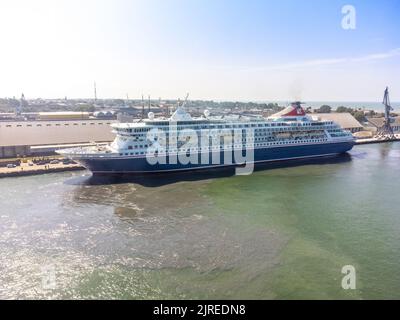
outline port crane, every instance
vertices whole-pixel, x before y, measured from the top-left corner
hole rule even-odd
[[[384,120],[383,125],[379,128],[378,129],[376,137],[379,138],[386,139],[388,140],[395,139],[395,135],[394,134],[393,129],[391,126],[392,118],[390,117],[390,113],[393,109],[390,104],[389,94],[389,90],[387,86],[384,93],[384,95],[383,102],[382,102],[385,107],[385,116]]]

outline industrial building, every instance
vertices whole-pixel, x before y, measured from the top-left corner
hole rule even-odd
[[[355,133],[364,130],[364,127],[349,113],[320,113],[313,115],[314,119],[316,117],[322,120],[331,121],[333,121],[338,124],[344,129],[348,130],[353,133]]]
[[[31,155],[37,152],[53,151],[61,145],[81,144],[93,142],[108,142],[113,140],[115,136],[110,125],[118,120],[112,119],[91,119],[88,114],[79,112],[77,113],[40,113],[38,119],[34,121],[19,120],[11,121],[0,121],[0,158],[7,158],[27,155]]]
[[[90,118],[90,114],[87,112],[40,112],[37,116],[38,120],[44,120],[42,121],[49,120],[87,120]]]
[[[376,128],[380,128],[383,126],[385,119],[386,118],[381,117],[379,118],[368,118],[368,123],[374,127]],[[400,131],[400,116],[398,116],[392,118],[391,127],[392,128],[394,133],[399,133]]]

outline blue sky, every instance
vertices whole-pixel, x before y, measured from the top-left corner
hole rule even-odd
[[[22,90],[29,97],[91,97],[94,79],[96,80],[100,97],[123,97],[128,93],[131,98],[139,98],[141,94],[167,98],[183,97],[188,91],[193,99],[240,100],[289,100],[293,99],[334,101],[355,100],[371,101],[380,100],[385,85],[391,86],[392,100],[400,100],[400,21],[397,15],[400,10],[400,1],[392,0],[375,1],[369,0],[346,1],[332,0],[229,1],[225,0],[145,0],[141,1],[115,0],[58,1],[42,0],[3,0],[0,5],[0,36],[4,46],[0,53],[0,68],[3,74],[0,80],[0,96],[19,96]],[[356,10],[356,30],[344,30],[341,26],[343,5],[352,4]]]

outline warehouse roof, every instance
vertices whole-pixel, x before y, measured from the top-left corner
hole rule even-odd
[[[329,121],[333,121],[338,124],[343,128],[345,129],[354,128],[363,128],[363,126],[349,113],[317,113],[319,114],[314,114],[311,116],[320,118],[322,120]]]

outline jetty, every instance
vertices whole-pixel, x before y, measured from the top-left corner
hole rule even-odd
[[[395,137],[388,138],[378,137],[376,136],[372,138],[358,139],[356,139],[356,145],[368,144],[383,143],[393,142],[400,141],[400,134],[397,134],[393,136]]]

